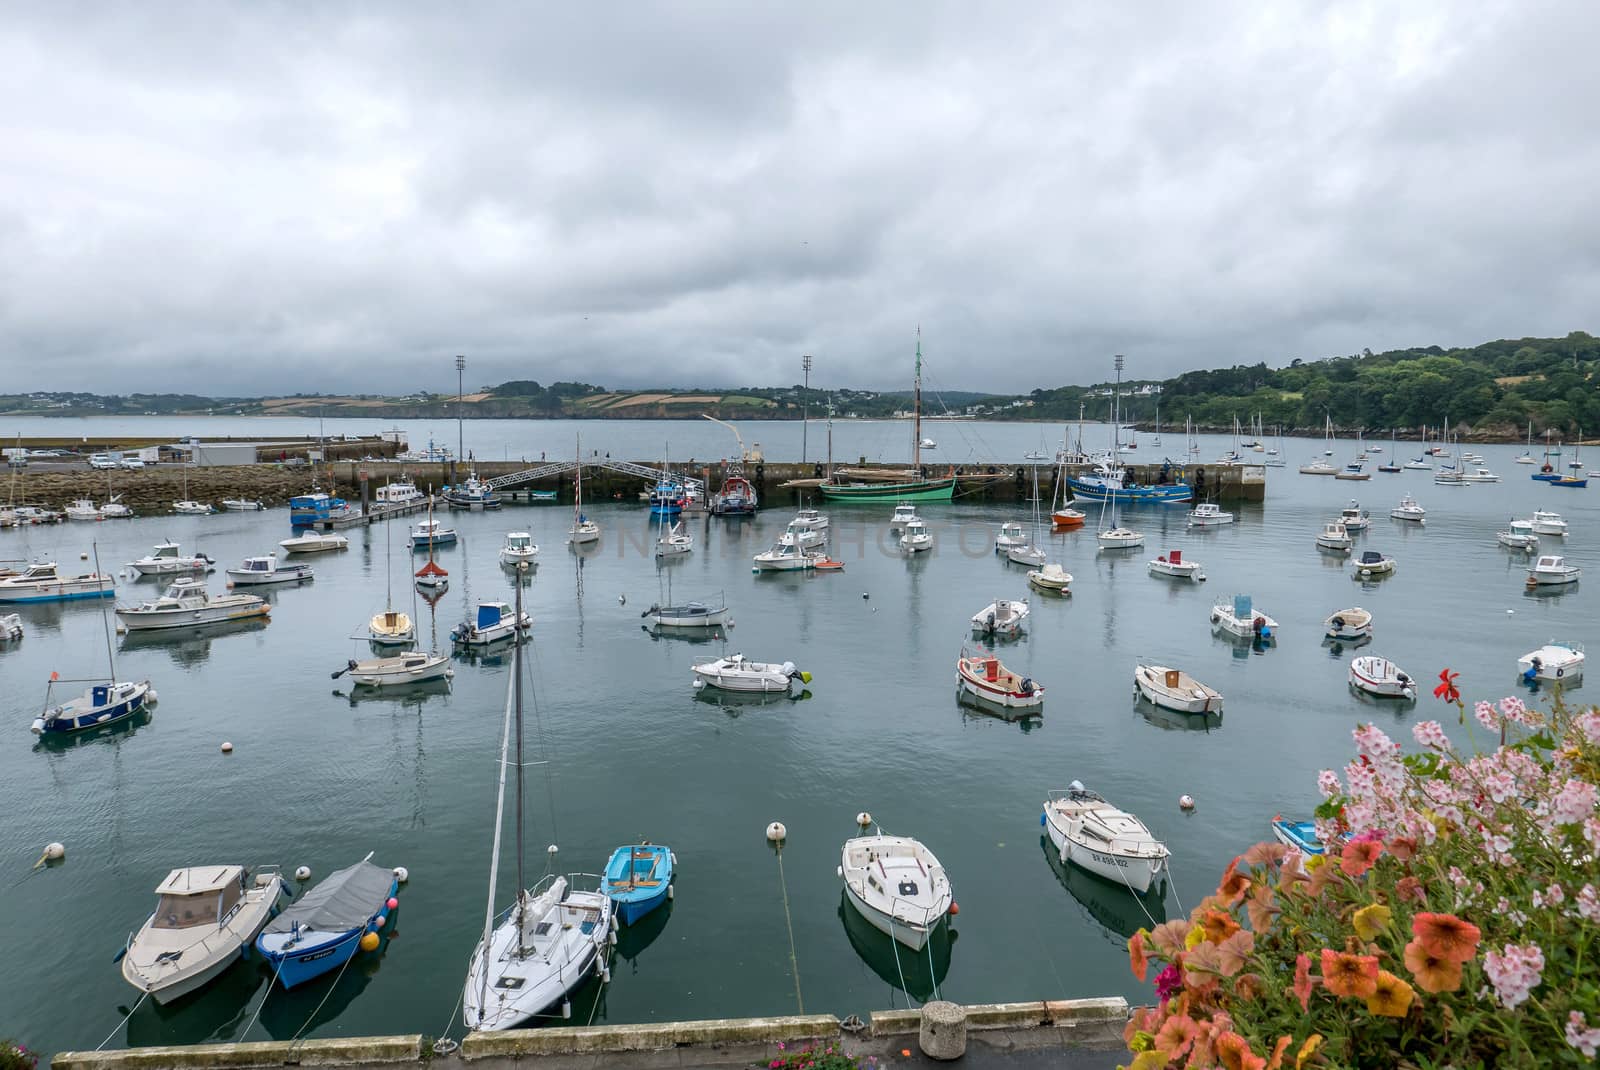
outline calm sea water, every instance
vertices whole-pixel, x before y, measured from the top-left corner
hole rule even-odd
[[[575,1001],[576,1018],[620,1022],[791,1012],[799,1006],[785,914],[785,890],[804,1008],[848,1015],[940,994],[962,1002],[1141,993],[1126,968],[1125,935],[1204,896],[1230,858],[1266,835],[1269,818],[1312,808],[1315,770],[1347,759],[1351,726],[1369,718],[1404,736],[1418,718],[1440,715],[1463,743],[1469,737],[1431,697],[1412,707],[1359,700],[1345,684],[1349,656],[1320,642],[1320,620],[1353,603],[1376,613],[1372,646],[1429,684],[1443,666],[1459,669],[1469,697],[1497,697],[1516,688],[1514,658],[1553,637],[1589,638],[1600,572],[1558,595],[1526,595],[1522,558],[1497,547],[1492,533],[1511,515],[1554,506],[1572,523],[1568,560],[1597,570],[1595,491],[1559,491],[1531,482],[1509,446],[1483,450],[1506,483],[1450,490],[1413,471],[1354,484],[1298,475],[1290,468],[1270,471],[1268,499],[1222,530],[1187,532],[1181,507],[1128,514],[1150,539],[1144,551],[1097,554],[1092,530],[1048,537],[1051,551],[1077,578],[1070,599],[1034,597],[1030,634],[1001,650],[1005,661],[1048,687],[1042,721],[1025,727],[962,711],[952,681],[971,615],[995,597],[1025,595],[1024,573],[987,550],[1000,520],[1030,518],[1028,507],[930,506],[940,551],[908,562],[879,548],[888,505],[832,508],[843,573],[753,577],[748,558],[779,533],[791,512],[777,504],[752,521],[691,520],[695,552],[657,572],[643,507],[596,506],[604,545],[581,559],[564,545],[569,509],[528,507],[454,518],[463,540],[440,554],[453,586],[434,609],[418,603],[423,632],[439,639],[478,601],[512,594],[496,554],[506,530],[531,529],[544,552],[526,595],[536,620],[530,725],[548,741],[549,764],[530,772],[530,868],[542,872],[545,844],[559,843],[562,868],[596,871],[616,845],[644,838],[673,846],[680,863],[675,902],[623,937],[611,985]],[[507,664],[461,659],[448,692],[352,700],[328,674],[357,652],[350,638],[385,601],[388,530],[352,530],[350,551],[314,558],[315,583],[274,592],[271,624],[230,634],[117,641],[120,676],[153,681],[162,699],[149,723],[57,747],[28,733],[51,671],[80,676],[105,665],[100,611],[90,604],[25,608],[26,640],[0,652],[0,962],[0,1023],[32,1046],[55,1049],[142,1044],[447,1030],[483,915]],[[119,1027],[137,997],[111,962],[169,868],[217,861],[311,866],[319,877],[367,854],[410,870],[392,944],[342,975],[285,995],[253,959],[176,1007],[143,1006]],[[908,960],[842,906],[835,866],[861,809],[891,832],[921,837],[949,868],[960,907],[954,938],[929,962]],[[1040,844],[1040,800],[1076,777],[1142,817],[1174,851],[1169,892],[1143,906],[1120,887],[1056,866]],[[0,532],[0,558],[77,561],[96,539],[102,564],[115,568],[167,537],[231,564],[286,537],[287,517],[281,511]],[[806,699],[751,706],[694,692],[688,666],[725,650],[797,664],[815,674]],[[1225,693],[1226,715],[1212,729],[1157,714],[1132,698],[1132,667],[1144,657],[1183,667]],[[1367,585],[1312,544],[1321,521],[1355,496],[1376,518],[1357,546],[1390,550],[1399,574]],[[670,588],[674,599],[726,597],[737,622],[721,642],[652,638],[638,614]],[[1278,645],[1260,652],[1212,637],[1207,609],[1242,592],[1281,623]],[[1149,577],[1144,562],[1166,546],[1204,562],[1211,580],[1192,586]],[[1425,528],[1388,520],[1388,509],[1409,489],[1429,511]],[[395,600],[409,608],[412,554],[395,546]],[[781,869],[762,831],[775,818],[790,830]],[[49,840],[67,844],[64,865],[30,869]],[[636,455],[638,450],[604,425],[594,445]],[[124,601],[157,588],[124,582]],[[1007,448],[1032,448],[1037,426]]]

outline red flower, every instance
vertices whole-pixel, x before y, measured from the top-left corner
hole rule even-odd
[[[1472,960],[1481,937],[1481,930],[1476,926],[1450,914],[1419,912],[1412,918],[1412,929],[1417,942],[1430,956],[1462,963]]]
[[[1237,868],[1242,858],[1237,857],[1231,861],[1225,872],[1216,894],[1217,899],[1227,906],[1235,906],[1241,901],[1251,885],[1251,880],[1240,873]]]
[[[1148,962],[1144,941],[1147,934],[1145,930],[1141,928],[1127,940],[1127,948],[1129,953],[1130,967],[1135,977],[1142,982],[1147,978]]]
[[[1293,992],[1300,1002],[1303,1011],[1308,1011],[1309,1000],[1313,987],[1313,983],[1310,976],[1310,959],[1308,955],[1302,953],[1297,958],[1293,988]]]
[[[1378,959],[1374,956],[1365,956],[1337,952],[1324,948],[1321,952],[1321,966],[1324,986],[1335,996],[1353,996],[1365,999],[1374,995],[1378,989],[1379,971]]]
[[[1370,840],[1359,842],[1352,842],[1344,845],[1340,857],[1340,870],[1351,877],[1360,877],[1369,870],[1383,851],[1383,845],[1379,842]]]
[[[1455,680],[1461,675],[1446,668],[1440,672],[1439,678],[1442,684],[1436,686],[1433,693],[1435,697],[1451,703],[1459,703],[1461,699],[1460,693],[1455,684]]]

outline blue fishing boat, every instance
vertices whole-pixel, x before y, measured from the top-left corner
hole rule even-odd
[[[291,497],[290,504],[291,525],[305,525],[323,521],[345,517],[351,512],[346,500],[319,491],[310,494]]]
[[[623,925],[628,925],[665,903],[672,893],[674,858],[668,847],[645,843],[637,845],[626,845],[616,849],[607,865],[602,882],[602,892],[613,901]]]
[[[388,922],[389,904],[399,888],[395,873],[370,863],[370,854],[362,862],[334,872],[275,917],[256,938],[255,946],[271,965],[278,980],[288,989],[343,966],[357,951],[367,933],[378,935]]]
[[[1279,841],[1308,855],[1321,855],[1325,853],[1326,846],[1317,835],[1314,822],[1308,820],[1292,821],[1276,815],[1271,822],[1272,832]]]
[[[661,480],[651,491],[649,495],[650,513],[654,516],[675,516],[682,512],[685,499],[684,487],[677,480]]]
[[[501,507],[501,501],[487,481],[480,480],[474,471],[462,484],[445,488],[444,497],[450,508],[471,511],[495,510]]]
[[[1192,487],[1177,477],[1171,482],[1151,484],[1140,484],[1129,478],[1125,467],[1108,461],[1101,461],[1095,465],[1094,472],[1083,476],[1068,476],[1066,481],[1076,498],[1092,501],[1112,501],[1120,503],[1154,502],[1159,503],[1189,502],[1193,497]]]

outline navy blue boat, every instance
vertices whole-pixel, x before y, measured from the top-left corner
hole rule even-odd
[[[51,707],[47,691],[45,711],[32,722],[31,729],[37,735],[69,733],[118,723],[134,716],[144,710],[156,698],[149,681],[95,683],[83,694]]]
[[[666,902],[672,895],[674,856],[666,846],[645,844],[617,847],[608,864],[602,882],[602,892],[612,900],[623,925],[629,925]]]

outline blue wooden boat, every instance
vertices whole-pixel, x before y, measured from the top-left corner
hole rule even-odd
[[[388,921],[388,903],[399,888],[394,872],[370,863],[371,854],[361,862],[333,873],[276,916],[256,938],[255,947],[267,960],[286,990],[344,965],[358,951],[362,939],[368,932],[378,933]]]
[[[290,499],[291,525],[302,526],[348,516],[352,510],[344,499],[332,496],[324,492],[317,491],[310,494],[295,496]]]
[[[1314,823],[1308,820],[1294,821],[1278,816],[1271,821],[1272,832],[1279,841],[1308,855],[1323,855],[1327,846],[1318,838]]]
[[[157,697],[147,680],[142,682],[116,682],[94,683],[89,690],[76,697],[52,706],[47,692],[45,710],[32,722],[31,729],[36,735],[59,735],[114,724],[132,717],[144,710]]]
[[[628,925],[665,903],[672,894],[674,858],[668,847],[646,844],[620,846],[615,850],[606,868],[602,882],[602,890],[613,902],[623,925]]]
[[[1556,479],[1550,481],[1551,487],[1578,488],[1585,488],[1587,485],[1587,477],[1565,477]]]

